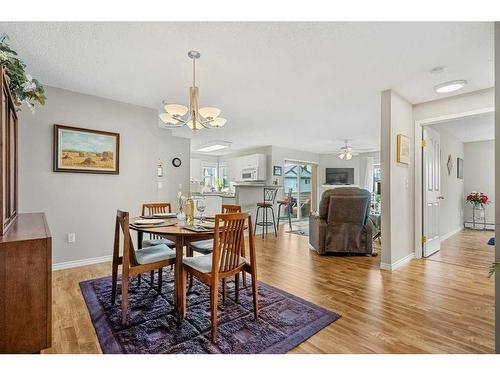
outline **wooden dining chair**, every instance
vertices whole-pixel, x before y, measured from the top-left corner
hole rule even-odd
[[[164,244],[162,244],[135,250],[130,234],[129,225],[129,213],[117,210],[115,229],[113,254],[112,269],[112,290],[111,301],[114,305],[116,297],[118,272],[118,266],[122,264],[122,284],[121,291],[122,299],[121,303],[122,313],[122,323],[126,324],[127,320],[128,306],[128,296],[129,278],[142,273],[158,269],[175,264],[176,260],[176,252]],[[122,254],[120,257],[120,232],[123,232],[123,247]],[[159,273],[158,286],[158,292],[161,293],[162,282],[161,273]]]
[[[164,202],[157,203],[144,203],[142,206],[142,216],[153,216],[154,214],[167,213],[171,213],[171,204]],[[143,247],[156,246],[154,245],[164,244],[171,248],[175,248],[175,242],[169,239],[160,236],[155,234],[149,234],[149,238],[143,240],[141,246]],[[154,280],[154,269],[150,274],[150,281],[152,286]],[[141,281],[141,275],[137,275],[139,285]],[[158,275],[162,274],[163,270],[159,268]]]
[[[210,287],[211,309],[211,322],[212,342],[216,342],[217,330],[218,284],[222,280],[235,275],[235,299],[238,303],[239,293],[239,274],[245,271],[251,273],[254,314],[254,318],[258,320],[257,270],[254,237],[251,216],[247,213],[216,214],[214,238],[214,245],[212,254],[193,257],[184,257],[183,262],[183,281],[187,274],[191,274]],[[244,231],[246,222],[248,222],[249,235],[250,259],[245,257],[245,246]],[[181,285],[183,295],[185,299],[186,291],[185,284]]]
[[[207,240],[203,240],[192,242],[187,245],[186,256],[193,256],[195,251],[201,254],[211,254],[213,250],[213,239],[209,239]],[[221,208],[221,213],[241,213],[241,206],[233,204],[223,204]],[[223,301],[225,301],[226,295],[226,282],[227,281],[223,280]],[[191,289],[193,282],[193,277],[194,276],[190,275],[189,280],[189,289]],[[243,282],[246,287],[246,276],[244,273],[243,278]]]

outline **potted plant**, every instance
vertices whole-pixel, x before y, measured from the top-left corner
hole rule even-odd
[[[0,66],[5,68],[7,74],[10,92],[11,92],[14,103],[18,111],[23,102],[33,111],[35,103],[38,103],[44,105],[46,99],[43,86],[35,79],[25,71],[26,65],[17,57],[17,53],[9,47],[8,43],[9,37],[4,33],[0,38]]]

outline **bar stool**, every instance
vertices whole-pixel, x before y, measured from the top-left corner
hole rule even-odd
[[[272,225],[274,229],[275,235],[276,237],[277,235],[276,223],[273,206],[274,205],[278,188],[270,187],[271,188],[265,187],[263,191],[264,191],[264,200],[257,203],[257,208],[256,219],[254,232],[256,231],[257,225],[262,226],[262,238],[264,238],[264,234],[268,234],[267,233],[268,226]],[[261,208],[264,210],[263,217],[264,220],[259,222],[258,219],[259,212]],[[268,221],[268,211],[270,208],[272,216],[272,221]]]
[[[278,211],[277,226],[279,230],[280,215],[281,209],[282,206],[286,206],[287,210],[287,214],[289,225],[290,231],[292,230],[291,217],[291,213],[294,203],[292,197],[292,189],[289,189],[289,191],[287,195],[283,200],[279,200],[277,201],[278,205]]]

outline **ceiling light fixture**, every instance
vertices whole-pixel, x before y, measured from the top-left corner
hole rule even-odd
[[[340,148],[340,152],[338,153],[338,157],[342,160],[351,160],[353,155],[352,154],[352,146],[351,148],[348,144],[348,140],[344,140],[345,144],[344,146]]]
[[[467,80],[454,80],[456,81],[451,81],[442,83],[435,86],[434,89],[437,93],[447,93],[456,91],[461,89],[467,84]]]
[[[210,152],[230,147],[231,146],[231,142],[225,141],[213,141],[200,146],[196,150],[196,151],[203,152]]]
[[[200,53],[197,51],[189,51],[188,56],[193,60],[193,82],[190,88],[190,97],[189,108],[183,105],[177,104],[169,104],[164,102],[165,106],[165,113],[160,113],[159,118],[163,122],[170,128],[178,128],[185,125],[193,130],[197,130],[205,128],[218,128],[222,127],[226,124],[227,120],[223,118],[219,117],[221,110],[214,107],[207,107],[199,108],[199,99],[198,88],[195,81],[196,75],[196,68],[195,63],[198,58],[200,58]]]

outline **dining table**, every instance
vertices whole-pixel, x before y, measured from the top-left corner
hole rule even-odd
[[[178,318],[184,320],[186,313],[186,279],[182,277],[183,271],[183,263],[184,247],[191,242],[214,238],[214,229],[207,228],[202,231],[195,231],[192,229],[187,229],[185,225],[179,224],[177,218],[166,218],[163,223],[156,225],[137,225],[133,223],[140,218],[134,218],[130,220],[130,229],[137,232],[137,247],[141,249],[144,233],[166,238],[175,242],[176,261],[175,266],[174,281],[175,285],[174,292],[175,296],[174,300]]]

